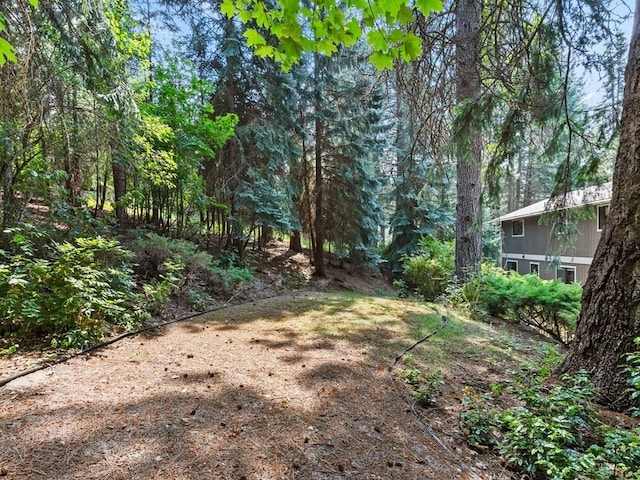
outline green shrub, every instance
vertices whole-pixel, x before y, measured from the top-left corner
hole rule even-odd
[[[567,284],[557,281],[548,281],[540,279],[537,275],[520,275],[515,272],[506,272],[484,267],[463,289],[474,302],[474,308],[480,309],[490,315],[514,320],[535,327],[561,342],[567,343],[575,328],[575,322],[579,313],[581,304],[582,287],[576,283]]]
[[[574,376],[563,376],[560,384],[548,385],[548,369],[546,365],[542,370],[528,367],[514,374],[514,385],[500,393],[515,397],[518,406],[505,409],[496,408],[496,394],[480,394],[471,389],[467,389],[463,403],[465,408],[460,418],[462,428],[472,446],[484,445],[496,449],[513,469],[528,474],[530,478],[571,479],[640,479],[640,429],[626,430],[603,425],[597,420],[596,410],[588,401],[596,394],[585,373]]]
[[[496,439],[494,433],[499,424],[497,410],[488,408],[493,398],[490,393],[480,393],[471,387],[465,387],[462,403],[464,408],[460,415],[460,425],[466,437],[469,444],[474,448],[492,446],[496,446]]]
[[[217,261],[214,264],[214,273],[216,274],[216,278],[215,282],[227,293],[230,293],[237,284],[253,280],[253,275],[249,269],[245,267],[230,266],[230,267],[226,269],[219,267]]]
[[[243,265],[236,253],[222,252],[219,259],[214,259],[212,255],[204,251],[199,251],[197,245],[186,240],[172,239],[152,233],[144,233],[130,243],[130,247],[135,254],[136,270],[140,276],[150,281],[144,288],[146,297],[151,303],[153,310],[160,311],[171,295],[187,287],[184,293],[187,303],[191,301],[189,292],[196,291],[201,293],[200,300],[205,298],[206,290],[219,291],[229,294],[238,283],[249,281],[253,279],[251,271]]]
[[[426,300],[430,301],[443,294],[448,284],[452,280],[454,269],[454,242],[441,242],[434,239],[425,237],[420,243],[421,250],[418,255],[403,258],[403,278],[406,286],[420,295]]]
[[[28,232],[17,230],[12,232],[12,252],[0,252],[0,333],[16,332],[20,335],[38,337],[52,337],[53,346],[81,347],[99,340],[105,332],[109,324],[130,328],[138,325],[144,314],[136,304],[137,299],[133,292],[134,283],[127,263],[132,257],[131,253],[123,249],[117,242],[101,238],[78,238],[70,242],[60,243],[50,242],[46,244],[47,256],[35,247]]]
[[[208,281],[213,274],[212,270],[213,258],[208,252],[198,251],[197,245],[186,240],[172,239],[149,231],[130,242],[129,247],[134,253],[135,269],[139,276],[149,279],[159,279],[167,274],[167,264],[178,264],[183,266],[182,273],[186,278],[198,279]]]
[[[169,301],[170,295],[179,289],[184,280],[182,273],[184,269],[184,264],[168,261],[162,265],[160,278],[142,286],[147,302],[147,308],[156,314],[160,314]]]
[[[205,292],[200,289],[194,288],[190,288],[187,292],[187,296],[186,301],[188,306],[198,311],[203,311],[207,309],[211,304],[213,302],[213,298]]]

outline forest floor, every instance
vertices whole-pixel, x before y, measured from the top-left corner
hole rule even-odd
[[[243,303],[123,339],[107,347],[17,379],[0,388],[0,477],[11,479],[404,479],[517,479],[494,455],[469,449],[458,424],[463,397],[470,386],[484,392],[492,382],[509,382],[506,370],[544,348],[541,337],[513,326],[474,322],[443,306],[392,298],[382,277],[332,267],[326,280],[312,280],[307,258],[276,250],[260,262],[254,286],[237,294]],[[423,409],[412,398],[413,388],[402,381],[402,371],[411,368],[444,375],[434,404]],[[32,353],[0,357],[0,380],[44,359]],[[394,363],[397,356],[421,337],[438,328],[444,315],[449,318],[449,325]],[[277,294],[294,283],[301,289],[293,293]],[[270,298],[251,299],[252,293]]]

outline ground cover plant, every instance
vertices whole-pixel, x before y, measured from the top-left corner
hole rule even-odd
[[[603,421],[606,417],[592,401],[597,393],[586,374],[564,375],[552,383],[549,378],[560,357],[555,355],[538,365],[527,364],[512,373],[513,383],[509,385],[492,385],[492,391],[483,393],[471,388],[467,389],[464,401],[465,409],[459,418],[469,442],[477,448],[491,448],[501,455],[510,467],[533,478],[563,479],[640,479],[640,427],[636,421],[625,428],[610,425]],[[638,398],[637,377],[640,370],[637,354],[631,354],[627,368],[634,397]],[[637,409],[630,412],[637,415]]]

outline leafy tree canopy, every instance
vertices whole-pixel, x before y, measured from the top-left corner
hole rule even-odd
[[[235,16],[248,26],[244,34],[248,44],[260,56],[274,59],[287,70],[297,63],[305,51],[315,51],[327,55],[336,53],[339,45],[352,46],[365,35],[361,27],[365,26],[367,42],[372,49],[370,60],[379,69],[391,68],[395,59],[407,61],[417,58],[422,52],[420,37],[404,28],[420,13],[425,15],[442,8],[442,0],[347,0],[343,2],[336,0],[314,0],[307,6],[296,0],[277,0],[274,6],[263,0],[222,0],[221,12],[231,18]]]

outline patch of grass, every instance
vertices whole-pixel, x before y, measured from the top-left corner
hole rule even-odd
[[[313,341],[325,339],[349,341],[362,351],[375,356],[382,361],[390,361],[405,348],[441,326],[443,315],[449,319],[448,325],[436,335],[418,346],[402,358],[403,368],[416,368],[426,372],[441,371],[446,375],[451,364],[457,363],[459,359],[488,363],[509,362],[513,368],[523,355],[527,355],[533,348],[525,342],[486,323],[471,320],[466,315],[445,306],[387,297],[374,297],[350,292],[340,293],[312,293],[301,296],[289,296],[263,300],[219,312],[208,317],[211,321],[239,323],[252,322],[273,322],[274,329],[291,328],[299,334],[299,338]]]

